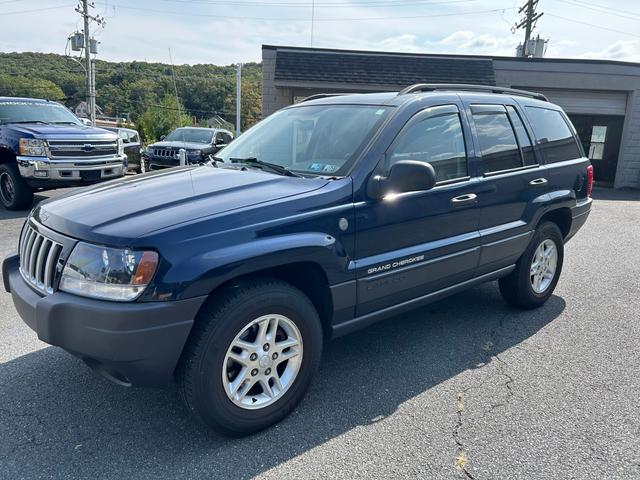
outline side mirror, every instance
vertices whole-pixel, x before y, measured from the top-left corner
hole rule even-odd
[[[368,195],[372,198],[380,199],[391,193],[401,193],[415,191],[423,191],[431,189],[436,184],[436,175],[434,169],[429,163],[411,160],[403,160],[395,163],[391,168],[388,177],[384,177],[377,175],[372,177],[369,181],[367,188]]]
[[[166,136],[165,135],[161,135],[160,137],[160,141],[161,141],[165,140]]]

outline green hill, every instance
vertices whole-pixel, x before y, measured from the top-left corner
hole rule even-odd
[[[185,123],[184,112],[200,121],[217,114],[235,125],[235,66],[218,66],[209,64],[172,66],[168,64],[140,62],[108,62],[96,59],[96,83],[97,103],[108,116],[127,117],[136,124],[149,110],[158,109],[176,117],[178,123]],[[0,96],[24,96],[55,99],[72,108],[84,99],[86,94],[83,68],[77,63],[62,55],[38,53],[0,53]],[[261,119],[261,65],[256,62],[243,65],[243,129]],[[178,92],[179,106],[175,101],[176,87]],[[153,132],[148,131],[146,136],[155,136]]]

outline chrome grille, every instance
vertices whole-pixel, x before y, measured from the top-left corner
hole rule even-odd
[[[48,140],[48,146],[51,158],[86,157],[98,157],[110,155],[114,155],[118,153],[118,145],[116,140],[52,140]]]
[[[46,237],[35,230],[32,226],[27,223],[24,228],[19,242],[20,270],[21,274],[25,280],[43,292],[48,293],[53,293],[53,289],[55,274],[55,268],[63,248],[62,244],[56,242]]]

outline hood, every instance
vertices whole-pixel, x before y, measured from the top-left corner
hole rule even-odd
[[[33,218],[52,229],[75,238],[117,246],[124,245],[148,233],[182,223],[291,196],[297,195],[320,188],[328,183],[327,179],[315,178],[286,177],[256,170],[241,170],[203,166],[186,166],[120,179],[79,190],[40,203],[33,212]]]
[[[14,131],[26,134],[38,138],[54,139],[56,137],[75,137],[96,139],[99,138],[109,139],[118,138],[115,133],[99,128],[80,125],[52,125],[35,123],[33,124],[9,124]]]
[[[149,145],[150,148],[160,148],[167,147],[178,148],[193,149],[191,150],[200,149],[204,149],[211,146],[211,144],[207,143],[186,142],[182,141],[161,141]]]

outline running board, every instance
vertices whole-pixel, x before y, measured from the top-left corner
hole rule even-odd
[[[511,265],[497,270],[431,293],[355,318],[339,324],[332,327],[332,338],[339,337],[364,328],[389,317],[403,313],[444,298],[472,287],[507,275],[515,269],[515,265]]]

